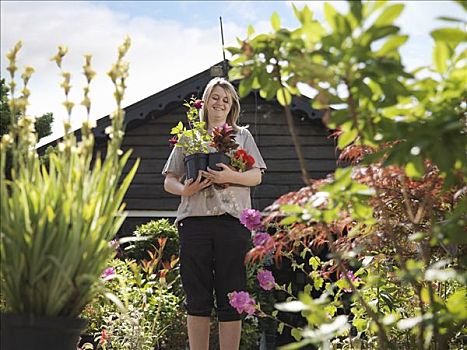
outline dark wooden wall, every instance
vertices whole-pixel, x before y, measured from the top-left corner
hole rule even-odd
[[[268,167],[261,184],[252,190],[253,207],[263,209],[274,201],[279,196],[288,192],[297,190],[303,186],[299,164],[292,141],[289,135],[286,120],[282,107],[276,103],[264,101],[253,93],[241,101],[242,112],[240,118],[240,125],[250,125],[250,129]],[[123,147],[124,149],[133,148],[133,153],[130,161],[131,165],[136,157],[141,157],[141,162],[137,174],[126,196],[127,210],[176,210],[179,202],[179,198],[164,191],[161,172],[171,150],[168,145],[170,129],[176,125],[180,120],[186,121],[185,113],[186,109],[179,104],[171,105],[163,112],[154,113],[143,120],[135,121],[128,125]],[[329,131],[323,127],[319,119],[311,120],[303,111],[294,111],[296,128],[308,166],[308,170],[312,178],[323,178],[336,168],[336,158],[334,140],[328,139]]]

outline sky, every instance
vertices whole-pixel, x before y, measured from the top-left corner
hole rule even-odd
[[[85,80],[82,74],[83,54],[93,54],[92,65],[97,74],[91,85],[91,118],[98,119],[111,113],[115,108],[112,83],[106,75],[116,58],[118,48],[127,34],[133,41],[127,57],[130,64],[130,74],[123,106],[130,105],[207,69],[222,59],[222,50],[219,21],[222,15],[226,47],[236,45],[236,38],[245,39],[248,25],[252,24],[257,33],[271,31],[270,18],[275,10],[281,17],[283,26],[292,29],[298,27],[298,22],[293,16],[292,3],[300,8],[307,4],[318,20],[323,21],[323,1],[116,1],[1,1],[1,66],[0,75],[9,81],[6,54],[19,39],[24,43],[18,57],[20,72],[27,64],[36,68],[29,85],[31,92],[28,114],[38,116],[48,112],[54,112],[53,135],[41,140],[42,144],[61,136],[63,132],[63,118],[67,118],[63,105],[64,95],[59,86],[61,79],[59,70],[50,59],[56,52],[59,45],[67,46],[69,51],[63,62],[64,69],[72,74],[70,99],[76,103],[72,116],[73,127],[77,128],[86,117],[85,108],[78,105],[82,99]],[[460,4],[444,1],[397,1],[405,4],[405,10],[395,23],[401,27],[401,34],[410,34],[410,40],[400,49],[404,64],[410,69],[430,63],[433,44],[428,32],[446,23],[435,19],[440,16],[461,17],[463,13]],[[332,5],[340,12],[347,10],[347,3],[340,1],[331,1]]]

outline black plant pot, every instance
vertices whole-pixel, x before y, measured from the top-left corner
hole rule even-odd
[[[220,167],[216,166],[216,164],[221,163],[228,165],[230,165],[230,157],[229,157],[224,153],[218,152],[214,152],[216,153],[210,153],[209,156],[209,161],[208,163],[210,168],[217,171],[221,171],[223,169]]]
[[[187,179],[192,179],[196,180],[198,176],[198,171],[201,170],[207,171],[208,159],[208,155],[203,153],[194,153],[196,154],[189,155],[185,157],[184,161],[186,166],[187,172]]]
[[[23,314],[1,314],[1,339],[0,341],[2,350],[76,350],[77,345],[81,331],[86,327],[87,321],[83,319],[74,318],[43,316],[39,316]]]

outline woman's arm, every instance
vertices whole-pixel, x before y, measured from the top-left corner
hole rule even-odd
[[[202,180],[202,175],[200,171],[198,178],[194,182],[192,178],[184,182],[186,184],[182,184],[179,177],[172,173],[168,172],[165,178],[164,183],[164,189],[168,192],[176,195],[185,196],[190,196],[204,189],[212,184],[211,180],[207,179]]]
[[[222,163],[218,163],[217,166],[218,166],[224,169],[220,171],[216,171],[209,168],[207,172],[202,172],[203,175],[213,183],[219,184],[223,184],[227,183],[236,184],[252,187],[260,184],[262,179],[262,174],[260,168],[254,168],[244,172],[238,172],[233,170],[229,167]]]

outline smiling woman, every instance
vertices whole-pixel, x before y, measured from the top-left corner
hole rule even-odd
[[[240,213],[247,208],[251,208],[250,187],[258,185],[261,181],[262,173],[266,166],[251,134],[248,130],[237,125],[240,109],[239,98],[233,86],[224,78],[215,78],[208,83],[203,95],[204,105],[200,112],[202,120],[209,131],[220,127],[233,129],[238,146],[245,150],[255,159],[254,166],[243,172],[238,172],[219,162],[220,171],[210,170],[200,172],[197,179],[182,180],[186,171],[183,159],[183,148],[179,147],[174,148],[163,170],[166,191],[181,196],[181,202],[178,209],[176,222],[180,237],[180,257],[182,282],[186,297],[185,305],[188,313],[188,329],[190,349],[197,350],[207,350],[209,343],[210,317],[214,306],[213,291],[216,299],[216,311],[219,322],[219,337],[221,349],[239,349],[242,318],[229,303],[227,294],[246,288],[246,272],[244,260],[250,241],[251,234],[239,221]]]

